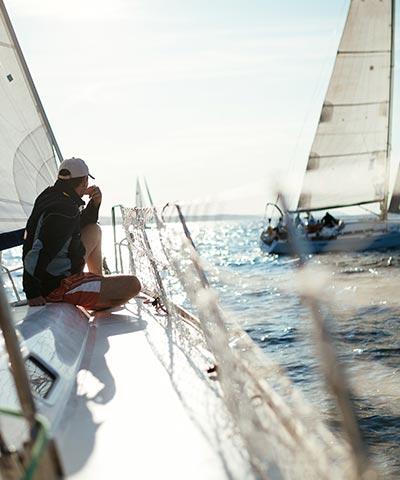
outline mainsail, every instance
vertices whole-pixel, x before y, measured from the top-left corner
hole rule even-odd
[[[53,183],[56,176],[57,168],[53,146],[58,149],[54,137],[44,112],[13,30],[3,2],[0,0],[0,160],[0,250],[18,244],[21,237],[20,233],[23,228],[30,213],[36,196],[47,186]]]
[[[297,210],[313,210],[378,202],[387,202],[387,197],[390,144],[390,128],[393,57],[393,40],[392,23],[394,16],[394,0],[352,0],[333,71],[310,154]]]

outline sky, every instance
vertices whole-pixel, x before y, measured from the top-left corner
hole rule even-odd
[[[274,199],[276,190],[290,177],[294,197],[298,193],[350,0],[241,0],[5,0],[8,10],[31,72],[64,157],[80,156],[88,163],[104,196],[102,214],[107,215],[113,204],[134,205],[136,177],[145,175],[157,205],[177,201],[195,206],[200,213],[262,213],[266,201]]]

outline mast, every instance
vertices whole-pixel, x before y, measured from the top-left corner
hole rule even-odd
[[[387,147],[386,168],[385,172],[384,195],[384,199],[381,205],[381,214],[383,221],[387,219],[388,210],[389,190],[390,170],[390,166],[392,142],[392,133],[393,111],[393,98],[394,76],[395,54],[395,0],[392,0],[391,5],[391,45],[390,68],[390,76],[389,99],[388,124]]]
[[[23,71],[25,75],[35,102],[39,113],[45,125],[52,144],[60,162],[63,160],[63,157],[48,119],[33,80],[26,62],[21,48],[14,30],[3,0],[0,0],[0,10],[2,13],[16,50],[18,59],[19,60]]]

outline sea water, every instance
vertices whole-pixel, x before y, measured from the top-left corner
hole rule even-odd
[[[308,399],[322,409],[328,420],[337,420],[336,412],[332,411],[319,366],[320,362],[312,333],[313,322],[311,314],[295,292],[305,287],[298,282],[307,281],[319,301],[329,305],[327,316],[340,360],[346,365],[361,429],[371,454],[387,477],[400,478],[400,294],[400,252],[342,253],[312,256],[307,259],[312,271],[297,280],[299,260],[267,254],[258,241],[263,225],[258,221],[191,224],[194,239],[202,256],[216,268],[210,268],[212,279],[219,292],[222,305],[235,316],[242,326],[262,349],[285,367],[290,377],[303,391]]]
[[[346,367],[352,390],[352,395],[363,436],[373,458],[386,478],[400,478],[400,319],[400,252],[347,253],[312,256],[308,260],[312,268],[306,279],[319,301],[329,306],[327,316],[339,357]],[[320,370],[320,361],[312,332],[312,316],[300,299],[297,289],[305,277],[297,278],[300,263],[295,259],[270,255],[263,250],[259,240],[262,225],[260,221],[193,222],[189,224],[195,244],[206,263],[208,276],[218,292],[224,309],[237,320],[264,352],[285,367],[288,374],[309,400],[334,424],[338,418],[325,386]],[[104,252],[112,269],[114,264],[111,227],[104,227]],[[20,262],[20,249],[14,249],[6,253],[5,259],[10,266]],[[17,272],[17,282],[20,288],[22,272]],[[10,284],[6,282],[10,295]]]

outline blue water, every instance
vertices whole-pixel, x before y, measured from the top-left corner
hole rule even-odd
[[[332,254],[309,257],[309,264],[317,270],[310,282],[317,285],[323,278],[327,283],[318,290],[321,300],[331,300],[332,304],[326,311],[340,359],[345,363],[353,386],[353,398],[363,436],[373,458],[386,478],[400,478],[400,318],[400,252],[382,252]],[[203,258],[216,268],[209,268],[209,274],[220,295],[222,305],[234,315],[257,344],[269,355],[283,365],[294,382],[301,388],[308,399],[322,409],[329,420],[338,420],[320,374],[319,361],[313,340],[311,315],[294,290],[298,283],[295,276],[298,271],[298,261],[288,258],[265,254],[258,241],[262,222],[245,221],[191,224],[194,239]],[[323,271],[322,277],[317,273]]]
[[[340,358],[346,365],[352,384],[354,402],[362,432],[372,457],[383,473],[384,478],[400,478],[400,336],[399,329],[400,297],[398,293],[400,276],[400,252],[331,254],[310,257],[309,264],[318,270],[311,273],[310,285],[319,287],[320,300],[330,300],[329,307],[325,308]],[[320,362],[315,350],[315,342],[312,335],[312,320],[308,310],[301,302],[295,290],[299,283],[296,277],[299,262],[288,257],[269,255],[262,250],[258,241],[262,222],[253,221],[229,222],[194,222],[189,225],[195,242],[202,256],[208,263],[207,271],[210,279],[219,292],[222,305],[234,317],[265,352],[285,367],[289,375],[309,400],[317,406],[332,423],[337,422],[337,414],[333,408],[319,371]],[[19,250],[13,250],[7,257],[10,264],[19,262]],[[112,242],[109,234],[106,252],[112,265]]]

